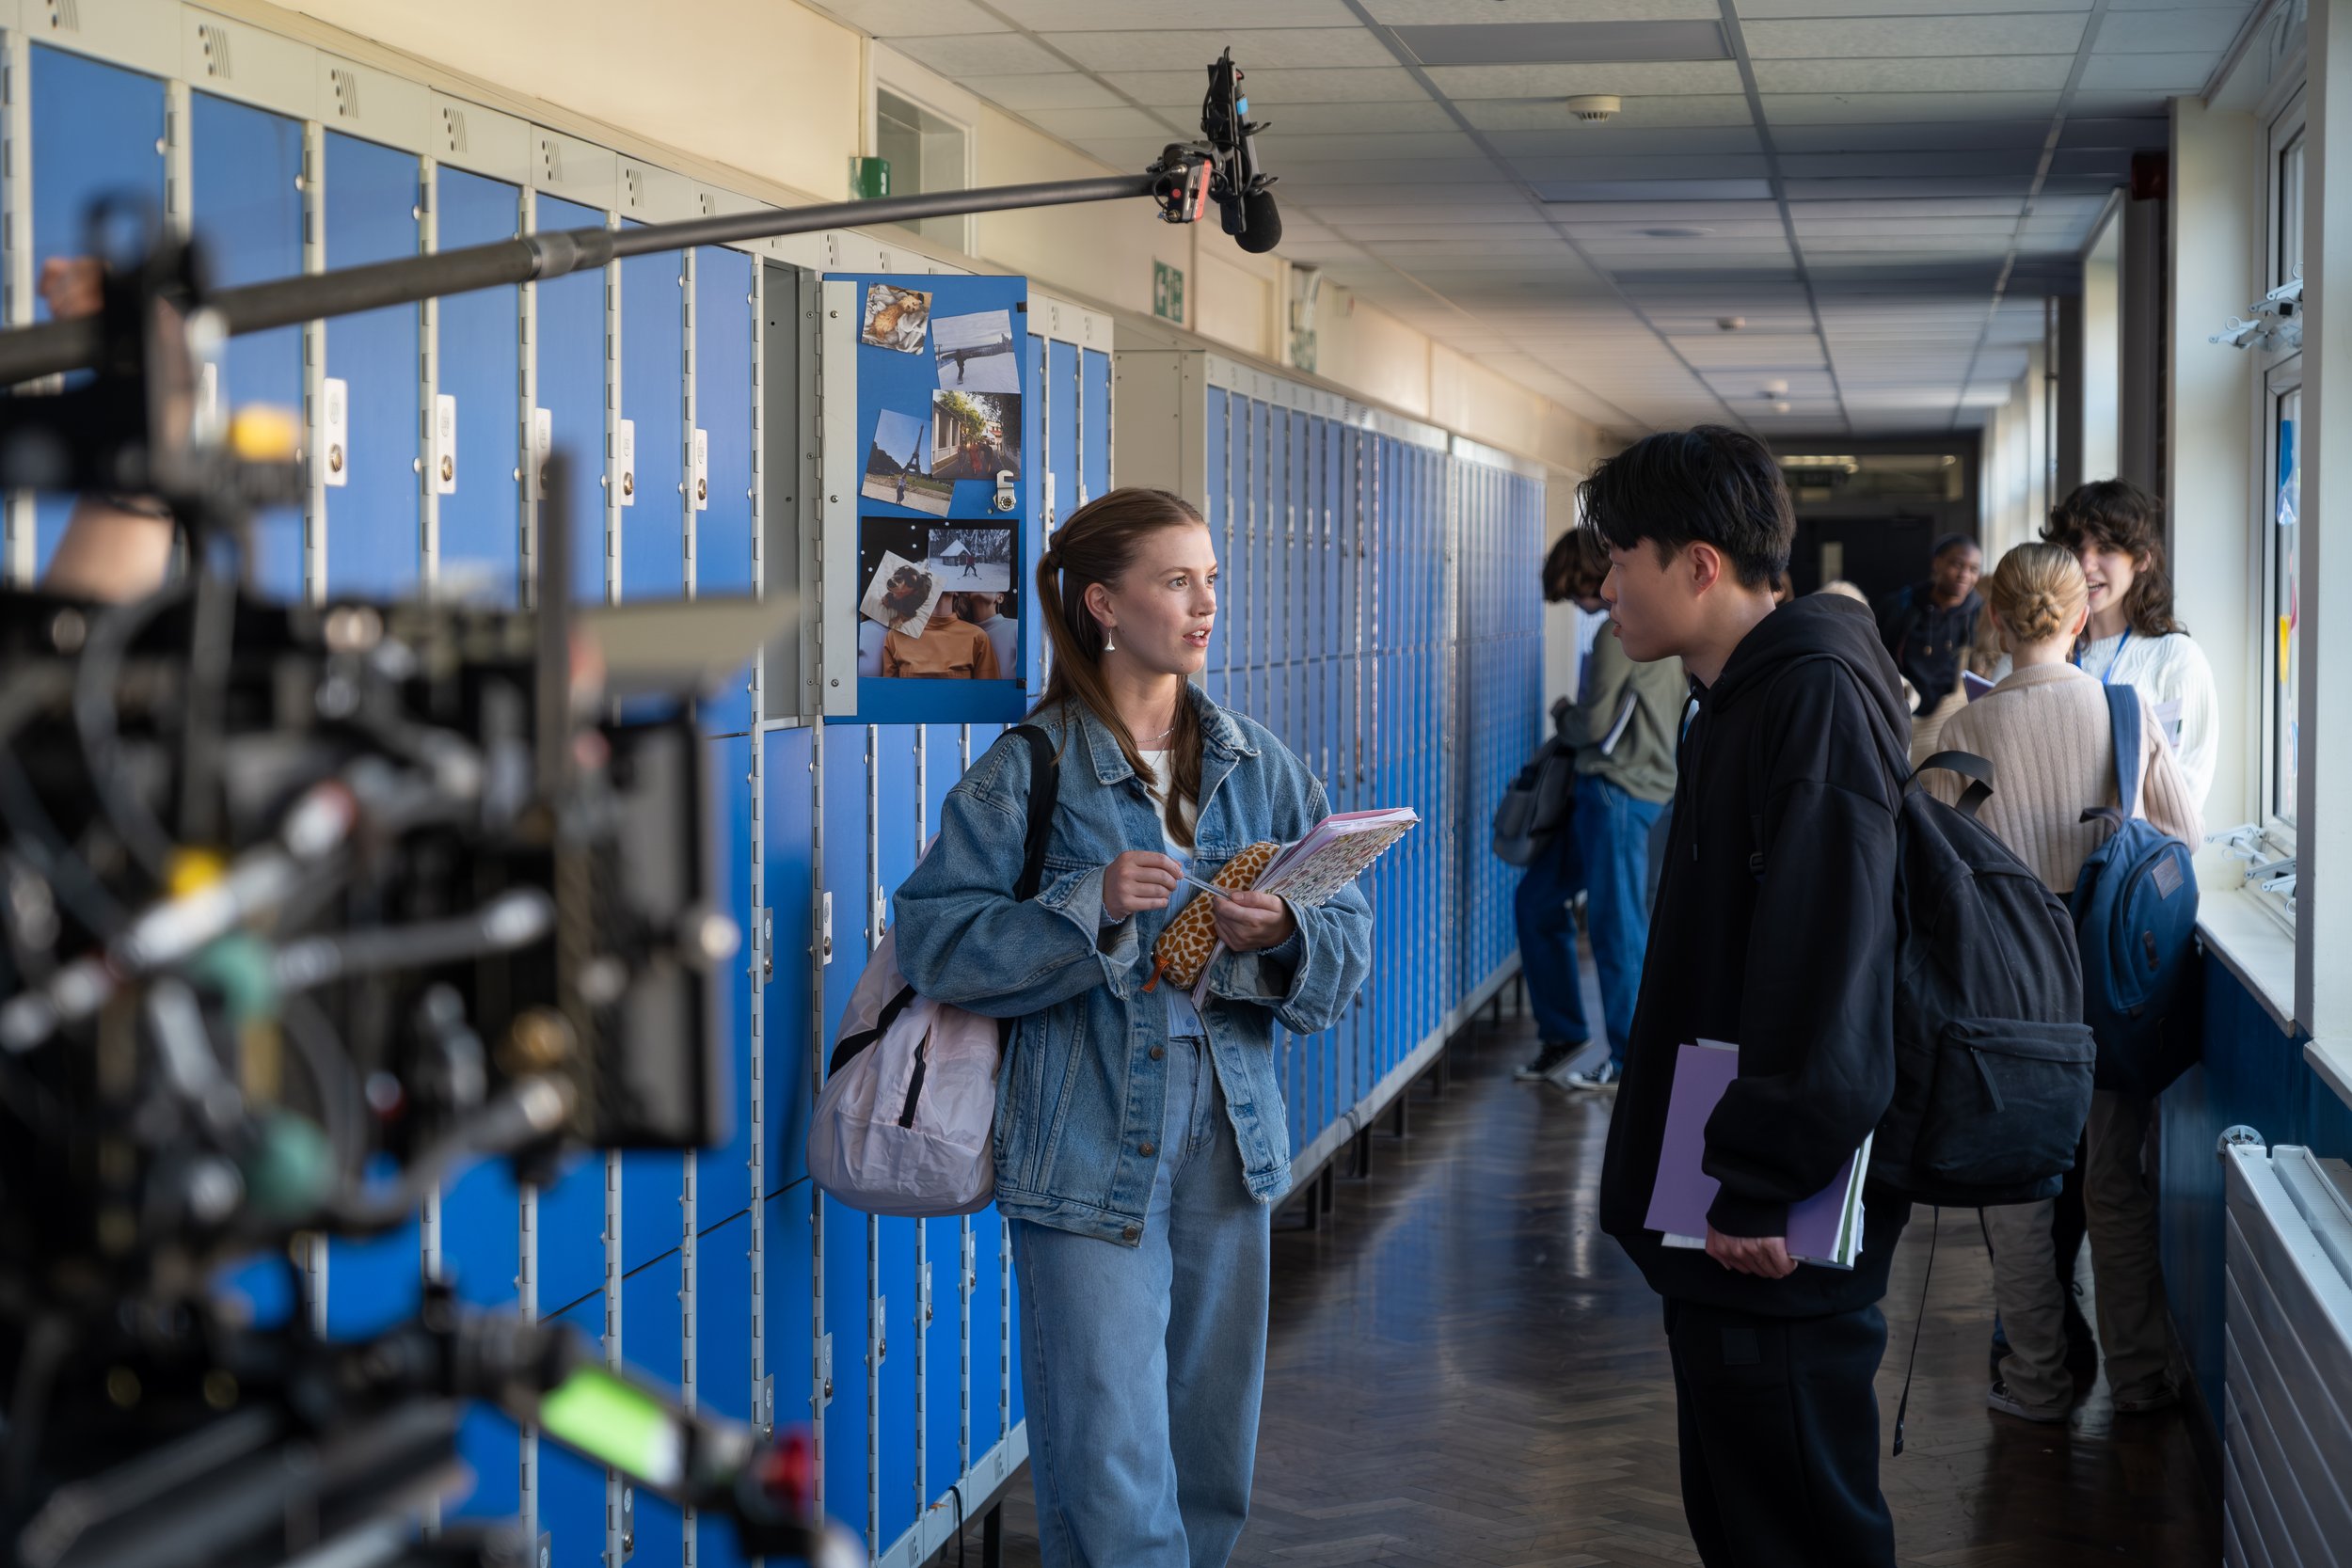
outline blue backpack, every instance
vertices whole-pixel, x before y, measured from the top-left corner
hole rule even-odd
[[[2189,1063],[2197,1036],[2198,962],[2195,932],[2199,902],[2189,847],[2133,813],[2140,781],[2142,709],[2138,693],[2130,687],[2106,687],[2120,804],[2085,809],[2081,821],[2109,820],[2116,831],[2083,863],[2071,902],[2082,966],[2084,1018],[2097,1040],[2096,1087],[2146,1097],[2161,1092]]]

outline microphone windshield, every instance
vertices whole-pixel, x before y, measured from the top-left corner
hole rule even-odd
[[[1240,204],[1247,227],[1236,237],[1238,245],[1246,253],[1260,254],[1272,250],[1280,243],[1281,223],[1273,195],[1268,191],[1261,191],[1243,198]]]

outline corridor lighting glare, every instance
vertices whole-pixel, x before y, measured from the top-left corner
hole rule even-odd
[[[1835,468],[1850,474],[1859,472],[1860,461],[1852,455],[1793,455],[1782,457],[1779,462],[1785,470]]]

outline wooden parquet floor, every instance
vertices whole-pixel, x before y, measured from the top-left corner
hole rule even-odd
[[[1656,1299],[1594,1218],[1609,1100],[1510,1079],[1534,1044],[1524,1021],[1508,1016],[1454,1042],[1450,1091],[1438,1101],[1426,1083],[1414,1095],[1407,1138],[1378,1132],[1370,1181],[1339,1180],[1334,1210],[1320,1229],[1298,1228],[1295,1212],[1277,1220],[1269,1367],[1252,1517],[1232,1561],[1294,1568],[1361,1564],[1654,1568],[1697,1564],[1680,1511],[1672,1384]],[[1881,1461],[1904,1568],[2059,1568],[2104,1561],[2159,1568],[2219,1562],[2219,1507],[2198,1465],[2185,1414],[2115,1418],[2101,1378],[2065,1427],[2029,1426],[1984,1408],[1991,1275],[1973,1212],[1943,1217],[1903,1456]],[[1891,1346],[1881,1378],[1883,1437],[1890,1433],[1928,1252],[1930,1212],[1921,1210],[1904,1237],[1886,1305]],[[1024,1567],[1039,1562],[1026,1472],[1004,1498],[1004,1561]]]

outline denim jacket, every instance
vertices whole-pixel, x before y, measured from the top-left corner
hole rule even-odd
[[[1009,734],[990,749],[946,796],[937,840],[894,897],[898,962],[920,995],[1017,1022],[999,1078],[993,1133],[998,1209],[1007,1216],[1136,1245],[1155,1178],[1167,1081],[1167,1010],[1159,995],[1141,992],[1152,973],[1152,947],[1170,912],[1150,910],[1105,927],[1101,895],[1107,863],[1130,848],[1159,849],[1164,842],[1153,802],[1107,728],[1080,704],[1043,710],[1030,721],[1057,737],[1061,768],[1041,890],[1034,901],[1015,902],[1031,770],[1027,747]],[[1270,1203],[1290,1188],[1288,1126],[1272,1037],[1275,1024],[1309,1036],[1335,1024],[1368,974],[1372,913],[1353,883],[1320,908],[1295,908],[1296,936],[1274,950],[1219,957],[1212,967],[1203,1022],[1253,1196]],[[1324,791],[1303,764],[1266,730],[1187,687],[1204,735],[1195,872],[1205,879],[1254,842],[1297,840],[1327,813]]]

